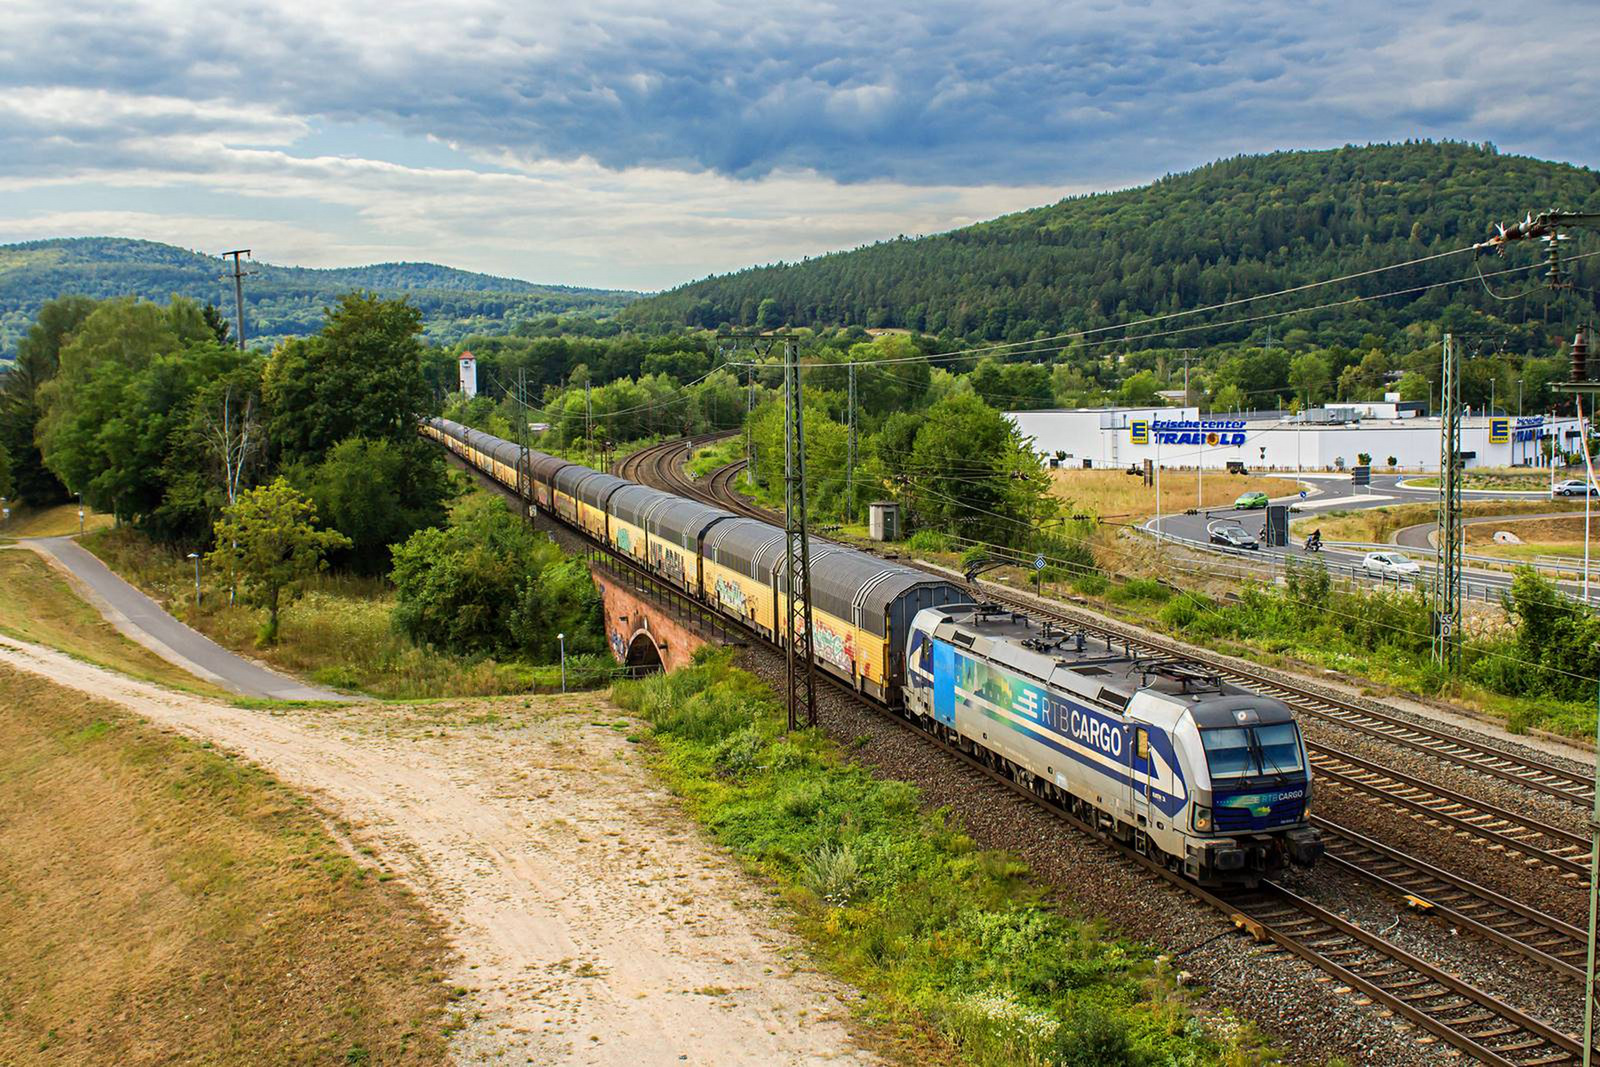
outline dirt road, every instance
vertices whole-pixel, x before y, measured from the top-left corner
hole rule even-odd
[[[263,711],[233,707],[178,694],[88,665],[42,647],[0,637],[0,661],[127,707],[142,716],[255,761],[350,824],[355,846],[371,849],[378,866],[411,883],[427,905],[447,923],[461,958],[449,980],[463,990],[454,1059],[466,1064],[790,1064],[875,1062],[855,1045],[844,1024],[850,992],[805,969],[796,944],[781,932],[761,890],[725,855],[707,844],[645,769],[616,710],[595,696]]]

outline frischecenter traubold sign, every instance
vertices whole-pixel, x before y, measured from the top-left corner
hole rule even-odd
[[[1189,419],[1185,420],[1155,420],[1146,426],[1141,420],[1130,425],[1131,443],[1140,444],[1147,443],[1152,433],[1156,442],[1165,445],[1201,445],[1220,447],[1244,445],[1246,438],[1244,420],[1226,419]]]

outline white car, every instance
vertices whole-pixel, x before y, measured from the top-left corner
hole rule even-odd
[[[1419,574],[1421,570],[1420,565],[1403,554],[1396,552],[1375,551],[1369,553],[1364,557],[1363,566],[1368,574],[1383,577],[1410,577]]]
[[[1591,496],[1600,495],[1600,490],[1589,484],[1583,479],[1570,479],[1556,484],[1551,491],[1551,496],[1582,496],[1586,493]]]

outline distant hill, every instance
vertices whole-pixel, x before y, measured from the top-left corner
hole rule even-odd
[[[353,289],[369,289],[389,297],[405,294],[423,311],[429,341],[446,345],[475,332],[499,332],[522,320],[556,314],[612,314],[637,297],[639,293],[538,284],[458,270],[430,263],[387,263],[361,267],[325,269],[276,266],[257,262],[245,284],[247,338],[267,341],[314,332],[320,324],[323,307]],[[117,238],[73,238],[0,245],[0,360],[12,354],[43,302],[60,295],[79,294],[97,298],[134,295],[161,301],[176,293],[203,303],[212,302],[233,318],[233,285],[220,277],[227,269],[219,259],[165,244]]]
[[[858,249],[711,277],[632,304],[620,315],[625,323],[904,327],[974,340],[1015,341],[1211,304],[1404,261],[1481,240],[1493,224],[1546,208],[1600,211],[1600,174],[1590,169],[1501,154],[1490,145],[1419,142],[1235,157],[1129,190],[1079,197],[934,236],[893,239]],[[1315,326],[1325,343],[1355,344],[1369,330],[1384,338],[1415,322],[1449,322],[1445,312],[1481,325],[1480,312],[1511,328],[1544,310],[1541,303],[1498,300],[1473,280],[1473,284],[1290,320],[1276,329]],[[1462,256],[1307,295],[1305,304],[1462,277],[1473,272],[1469,256]],[[1268,327],[1263,323],[1155,345],[1260,339]],[[1600,269],[1592,260],[1572,265],[1580,287],[1600,286]],[[1501,295],[1527,287],[1524,277],[1493,283]],[[1519,249],[1505,264],[1531,262],[1538,249]],[[1588,235],[1572,242],[1575,251],[1591,250],[1597,238]],[[1537,344],[1531,318],[1523,341]]]

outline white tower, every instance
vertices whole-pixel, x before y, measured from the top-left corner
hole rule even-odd
[[[476,365],[475,359],[470,351],[464,351],[459,358],[459,391],[469,399],[475,397],[477,392]]]

